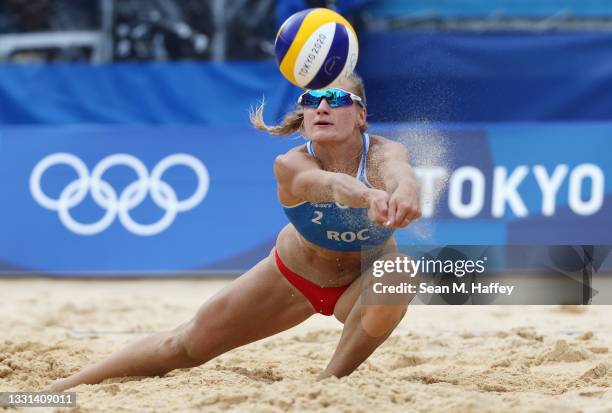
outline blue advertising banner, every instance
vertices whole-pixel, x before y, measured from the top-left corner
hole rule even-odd
[[[612,183],[609,178],[612,171],[611,143],[612,123],[601,123],[524,123],[475,125],[471,124],[411,127],[406,124],[387,124],[379,129],[381,133],[405,143],[412,154],[412,161],[422,182],[423,219],[397,235],[399,243],[419,243],[423,240],[440,244],[519,245],[538,244],[609,244],[612,239]]]
[[[411,122],[424,120],[440,122],[524,122],[611,121],[612,84],[612,33],[608,31],[521,31],[482,32],[391,30],[359,33],[360,55],[356,71],[364,78],[372,122]],[[110,65],[71,64],[35,65],[0,65],[0,125],[64,125],[87,124],[136,125],[187,125],[213,127],[247,126],[246,108],[265,96],[267,120],[276,121],[293,107],[300,90],[285,80],[273,60],[256,62],[174,62],[118,63]]]
[[[140,125],[193,125],[211,127],[230,127],[248,122],[247,107],[265,97],[267,115],[274,119],[282,116],[298,95],[298,89],[284,80],[274,61],[227,63],[205,62],[170,62],[118,63],[110,65],[73,64],[69,63],[17,65],[0,65],[0,125],[54,125],[61,126],[83,124]]]
[[[0,274],[118,275],[201,274],[245,270],[271,251],[277,232],[288,222],[277,200],[272,166],[275,156],[304,140],[272,138],[248,128],[85,126],[66,127],[11,127],[0,132],[0,186],[3,196],[0,205]],[[395,138],[408,147],[422,186],[423,219],[396,233],[399,244],[527,245],[538,244],[612,244],[612,157],[612,122],[599,123],[467,124],[449,125],[373,124],[372,133]]]
[[[608,31],[530,31],[526,32],[508,31],[491,32],[475,31],[440,31],[395,30],[374,32],[360,38],[360,54],[357,69],[364,79],[367,91],[369,107],[373,108],[371,120],[377,122],[400,122],[425,120],[441,122],[584,121],[611,121],[612,90],[609,86],[612,81],[612,71],[608,69],[612,63],[612,33]],[[528,2],[530,7],[536,2]]]
[[[230,270],[243,269],[260,259],[264,250],[273,244],[274,237],[284,224],[283,211],[278,205],[272,166],[276,155],[289,149],[296,141],[270,138],[249,129],[197,128],[140,128],[84,127],[69,128],[23,128],[5,129],[0,138],[0,187],[5,191],[0,208],[0,272],[81,273],[169,273],[205,270]]]

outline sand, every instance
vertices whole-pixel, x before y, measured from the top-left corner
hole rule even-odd
[[[112,379],[98,385],[76,386],[78,407],[70,409],[30,409],[36,411],[99,412],[143,411],[278,412],[292,411],[333,412],[490,412],[509,411],[532,412],[612,412],[612,327],[610,306],[571,307],[549,306],[412,306],[393,336],[351,376],[341,379],[332,378],[319,382],[314,379],[327,363],[339,338],[342,326],[335,319],[317,315],[292,330],[230,352],[198,368],[174,371],[161,378],[134,378]],[[200,303],[228,282],[223,280],[69,281],[35,280],[0,280],[0,391],[39,391],[52,380],[72,373],[147,333],[168,329],[190,318]]]

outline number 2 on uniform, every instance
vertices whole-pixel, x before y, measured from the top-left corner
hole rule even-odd
[[[320,222],[323,216],[323,213],[320,211],[314,211],[315,217],[310,221],[312,222],[319,225],[322,225],[321,222]]]

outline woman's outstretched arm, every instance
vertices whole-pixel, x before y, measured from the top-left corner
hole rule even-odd
[[[410,165],[408,152],[403,144],[393,141],[386,140],[377,148],[374,157],[381,160],[376,162],[380,169],[380,175],[382,179],[384,187],[390,195],[388,206],[388,226],[399,227],[404,227],[421,216],[419,196],[419,184],[413,169]]]
[[[387,215],[389,195],[386,191],[369,188],[356,178],[346,174],[326,171],[322,170],[312,157],[298,151],[292,151],[284,155],[280,155],[275,161],[274,168],[278,184],[279,197],[282,204],[290,205],[304,201],[317,203],[335,201],[347,206],[357,208],[370,208],[372,220],[381,225],[388,221]]]

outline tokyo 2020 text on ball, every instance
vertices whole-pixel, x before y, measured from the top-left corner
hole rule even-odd
[[[290,16],[282,25],[278,31],[275,43],[275,50],[276,60],[283,75],[292,83],[300,87],[308,89],[317,89],[326,87],[342,77],[347,77],[354,70],[358,57],[358,43],[356,33],[348,21],[341,15],[331,10],[323,8],[315,8],[301,11]]]

